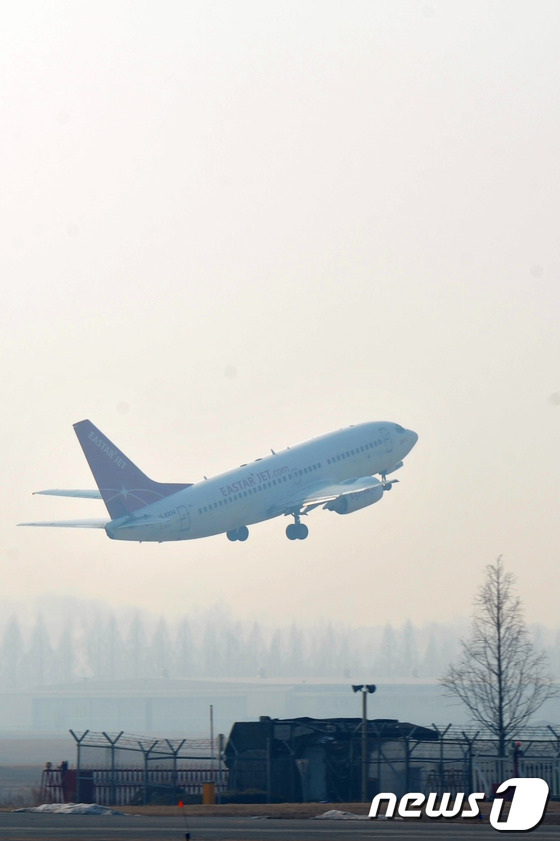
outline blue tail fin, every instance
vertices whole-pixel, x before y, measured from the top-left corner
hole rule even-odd
[[[114,519],[127,515],[152,503],[190,486],[190,484],[165,484],[152,481],[138,468],[105,436],[87,419],[74,424],[75,431],[110,516]]]

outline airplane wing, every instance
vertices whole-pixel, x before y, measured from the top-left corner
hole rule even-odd
[[[275,506],[269,515],[290,514],[295,510],[306,513],[319,505],[330,501],[342,495],[348,494],[370,489],[381,485],[380,481],[371,475],[342,482],[320,482],[306,488],[299,492],[297,490],[281,503]]]
[[[50,489],[34,492],[33,495],[44,495],[66,497],[101,499],[102,497],[99,490],[72,490]]]
[[[97,519],[72,520],[62,521],[52,521],[34,522],[18,523],[19,526],[59,527],[84,528],[103,528],[110,522],[110,518],[101,518]]]

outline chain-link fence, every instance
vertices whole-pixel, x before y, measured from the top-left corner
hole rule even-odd
[[[218,801],[227,788],[228,774],[223,762],[223,738],[221,734],[216,740],[204,739],[153,739],[121,733],[94,733],[87,730],[80,734],[70,731],[76,743],[76,768],[71,768],[64,762],[56,768],[47,763],[42,775],[41,794],[42,802],[94,802],[105,805],[145,804],[151,802],[176,802],[180,799],[201,798],[204,784],[213,783]]]
[[[560,797],[560,737],[552,727],[525,728],[522,738],[510,744],[506,756],[499,757],[497,741],[473,729],[451,727],[439,728],[433,725],[440,737],[434,742],[415,740],[413,731],[399,739],[384,740],[381,728],[370,752],[369,775],[371,787],[375,792],[393,792],[398,796],[411,791],[430,793],[484,792],[491,797],[500,783],[512,777],[540,777],[548,782],[552,797]]]
[[[268,720],[266,738],[248,724],[235,725],[248,731],[236,742],[231,736],[224,756],[224,740],[151,739],[118,733],[72,733],[76,747],[76,767],[47,765],[43,773],[41,792],[43,802],[95,802],[106,805],[160,803],[201,798],[205,783],[213,783],[218,803],[226,792],[241,799],[245,794],[259,794],[266,800],[324,800],[344,802],[361,799],[362,756],[367,755],[367,797],[390,791],[399,797],[408,792],[466,794],[476,791],[492,796],[500,783],[512,777],[540,777],[549,783],[551,797],[560,797],[560,735],[551,727],[525,728],[520,739],[510,744],[506,756],[499,757],[496,741],[474,729],[451,727],[424,728],[392,722],[368,721],[367,754],[362,754],[362,735],[359,721],[300,720]]]
[[[391,721],[368,721],[365,739],[361,722],[354,720],[328,720],[297,719],[293,720],[268,720],[254,726],[247,724],[235,725],[226,748],[227,763],[230,770],[230,787],[237,792],[250,790],[265,793],[268,800],[327,800],[333,802],[349,802],[362,800],[364,773],[366,778],[366,799],[382,792],[390,792],[399,797],[409,792],[449,794],[482,792],[491,797],[499,784],[511,777],[527,776],[540,777],[548,782],[552,797],[560,796],[560,738],[552,728],[525,728],[522,739],[510,745],[506,756],[500,758],[496,741],[474,729],[449,726],[427,728]]]

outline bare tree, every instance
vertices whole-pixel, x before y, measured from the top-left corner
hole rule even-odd
[[[474,601],[474,613],[470,638],[460,642],[461,650],[457,664],[450,667],[440,682],[450,694],[457,696],[467,707],[474,719],[497,738],[500,757],[505,755],[506,742],[516,736],[520,727],[536,712],[547,699],[559,693],[547,671],[545,654],[535,649],[525,623],[520,598],[516,595],[514,575],[506,572],[500,555],[495,563],[487,566],[485,580]]]

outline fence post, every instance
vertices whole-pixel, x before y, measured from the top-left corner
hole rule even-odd
[[[445,737],[452,724],[448,724],[444,731],[440,731],[436,725],[432,723],[432,726],[436,731],[438,735],[439,745],[439,788],[440,786],[439,795],[445,790],[446,783],[445,776],[444,750],[445,746]]]
[[[266,740],[266,801],[269,805],[271,801],[271,737],[267,735]]]
[[[77,759],[76,764],[77,768],[76,777],[76,798],[77,802],[82,802],[80,797],[81,793],[80,788],[81,779],[80,775],[81,767],[81,744],[89,733],[89,729],[84,732],[81,737],[77,736],[71,728],[69,731],[75,740],[77,745]]]
[[[551,776],[553,782],[551,794],[554,796],[560,795],[560,736],[551,725],[546,725],[555,738],[554,750],[556,751],[556,755],[554,765],[554,772]]]
[[[415,747],[410,748],[410,742],[416,729],[416,725],[406,735],[403,731],[399,724],[399,728],[405,745],[405,791],[410,791],[410,761],[411,755],[418,743]]]
[[[178,755],[180,751],[186,740],[184,738],[175,749],[169,739],[165,739],[166,742],[169,748],[172,753],[173,759],[173,785],[176,789],[178,785],[178,778],[177,761]]]
[[[102,731],[104,736],[111,745],[111,772],[110,795],[110,800],[109,805],[115,805],[116,801],[115,776],[115,772],[116,768],[115,763],[115,746],[124,733],[122,730],[113,741],[105,731]]]
[[[468,750],[467,768],[468,780],[468,795],[474,791],[474,781],[473,774],[474,776],[473,759],[473,746],[478,737],[480,731],[477,731],[471,739],[463,729],[461,733],[467,744]]]
[[[139,740],[138,744],[144,756],[144,778],[143,801],[143,805],[147,805],[148,788],[149,776],[149,771],[148,767],[149,755],[154,748],[158,744],[158,740],[155,740],[150,747],[146,750],[143,745]]]
[[[376,740],[377,760],[376,758],[377,766],[377,789],[374,793],[374,795],[382,791],[381,782],[381,734],[386,724],[381,724],[381,730],[379,730],[374,720],[371,723]],[[350,743],[350,747],[352,747],[352,740]]]
[[[224,734],[219,733],[218,736],[218,775],[217,796],[217,800],[218,804],[221,804],[223,779],[223,761],[224,745],[225,739]]]
[[[409,739],[408,735],[403,737],[403,742],[405,749],[405,790],[406,792],[410,791],[410,760]]]

